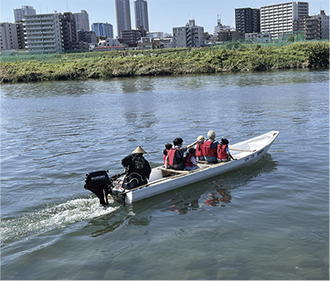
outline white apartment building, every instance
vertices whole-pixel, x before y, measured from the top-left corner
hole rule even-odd
[[[189,20],[189,23],[185,25],[187,26],[181,27],[174,27],[173,30],[173,42],[174,48],[179,48],[194,47],[199,48],[204,46],[204,28],[195,25],[195,20]]]
[[[287,3],[283,3],[272,5],[264,6],[260,8],[260,32],[262,33],[267,32],[271,33],[273,39],[277,39],[280,34],[296,31],[295,28],[294,22],[300,18],[309,16],[309,2],[289,2]]]
[[[60,18],[59,14],[56,13],[52,14],[42,14],[26,16],[23,18],[24,34],[26,48],[28,52],[37,53],[63,53],[63,43],[61,25]]]
[[[12,23],[0,23],[1,26],[0,31],[1,50],[14,50],[19,48],[16,24]]]

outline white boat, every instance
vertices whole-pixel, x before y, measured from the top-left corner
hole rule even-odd
[[[115,201],[128,204],[178,188],[184,186],[191,184],[231,171],[253,164],[262,158],[267,152],[279,134],[279,131],[271,131],[265,134],[243,141],[228,146],[231,154],[236,160],[212,164],[200,163],[198,165],[200,169],[189,171],[181,171],[166,169],[163,165],[152,169],[148,184],[139,187],[131,190],[124,190],[120,187],[123,175],[115,176],[108,180],[106,171],[101,171],[87,174],[85,188],[90,190],[98,196],[101,204],[106,205],[108,202],[108,194],[112,195]],[[94,186],[90,187],[93,182]],[[102,185],[107,187],[101,188]],[[100,182],[100,184],[95,183]]]

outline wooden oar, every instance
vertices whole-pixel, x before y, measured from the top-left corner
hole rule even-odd
[[[257,150],[253,150],[243,149],[233,148],[229,147],[229,149],[235,151],[250,152],[254,152]]]
[[[157,168],[163,171],[171,172],[181,174],[189,174],[190,172],[191,171],[177,170],[164,168],[160,167],[161,168]]]
[[[196,144],[197,144],[198,141],[196,141],[187,146],[187,150],[192,147]],[[167,168],[168,164],[167,160],[168,162],[168,154],[165,161],[165,168]]]

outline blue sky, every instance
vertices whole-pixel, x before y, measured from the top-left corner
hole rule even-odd
[[[173,27],[185,25],[190,19],[195,19],[196,25],[203,26],[205,31],[213,34],[215,26],[219,15],[223,24],[228,25],[235,26],[235,8],[243,8],[247,7],[256,8],[267,5],[290,2],[287,0],[224,0],[147,0],[149,12],[149,21],[150,31],[161,31],[171,33]],[[24,5],[32,6],[36,9],[37,13],[53,13],[55,9],[59,12],[65,12],[70,11],[74,13],[80,12],[80,10],[85,10],[89,13],[90,25],[94,22],[108,22],[112,24],[116,36],[115,0],[1,0],[1,22],[14,22],[14,14],[13,9],[20,8]],[[329,0],[308,0],[310,8],[310,15],[318,14],[321,9],[325,10],[326,14],[329,14]],[[131,0],[131,10],[132,28],[135,28],[134,15],[133,0]]]

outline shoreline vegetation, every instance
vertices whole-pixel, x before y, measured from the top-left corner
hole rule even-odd
[[[310,68],[329,68],[329,42],[311,42],[295,43],[284,46],[278,46],[244,45],[240,43],[230,43],[217,48],[196,48],[167,49],[144,51],[116,51],[60,54],[17,56],[1,57],[1,66],[0,83],[21,83],[50,81],[101,79],[110,79],[114,77],[153,76],[196,74],[211,74],[225,72],[254,71],[263,71],[281,69]]]

